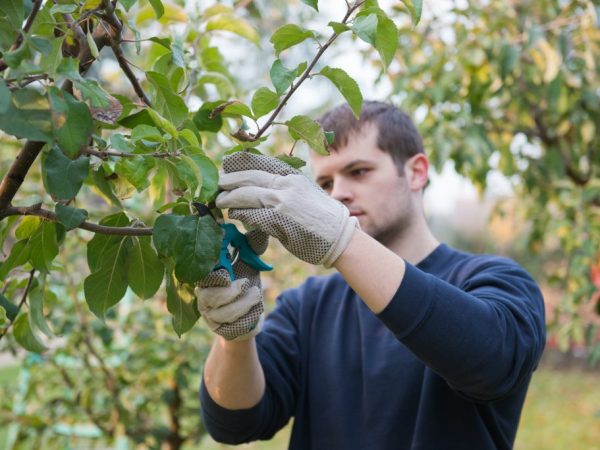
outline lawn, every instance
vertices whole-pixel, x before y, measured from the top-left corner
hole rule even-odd
[[[514,450],[556,450],[573,449],[600,450],[600,373],[575,370],[560,370],[544,367],[535,373],[526,403]],[[287,448],[289,427],[277,434],[273,440],[266,442],[257,442],[236,447],[219,444],[207,438],[199,447],[186,447],[186,450],[224,450],[229,449],[258,450],[278,450]],[[14,383],[17,372],[17,368],[5,368],[0,370],[0,384]],[[5,430],[0,429],[0,448],[4,448]],[[74,450],[80,450],[72,446]]]

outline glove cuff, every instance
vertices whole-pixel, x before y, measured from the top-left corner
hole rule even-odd
[[[348,245],[356,229],[360,229],[359,223],[356,217],[350,217],[348,209],[343,206],[344,212],[341,229],[336,241],[333,244],[320,262],[326,268],[330,268],[341,255]]]

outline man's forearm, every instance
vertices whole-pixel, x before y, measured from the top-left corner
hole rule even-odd
[[[264,374],[258,358],[255,340],[254,338],[244,341],[228,341],[221,337],[217,337],[207,359],[204,371],[204,382],[207,390],[213,400],[221,406],[228,409],[245,409],[250,408],[258,404],[264,394],[265,386]]]
[[[379,313],[386,307],[400,286],[405,272],[405,264],[403,259],[360,230],[356,230],[347,248],[337,260],[334,265],[347,282],[374,313]]]

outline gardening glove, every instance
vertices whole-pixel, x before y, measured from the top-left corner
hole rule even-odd
[[[229,217],[277,238],[287,250],[299,258],[307,262],[331,267],[348,245],[355,229],[359,227],[357,219],[350,216],[348,209],[341,203],[331,197],[313,182],[295,169],[278,159],[246,152],[238,152],[225,158],[223,164],[224,173],[220,177],[220,188],[224,190],[216,199],[216,205],[220,208],[229,208]]]
[[[212,331],[228,340],[247,340],[259,333],[264,319],[264,307],[260,276],[259,272],[248,265],[239,258],[233,265],[235,280],[231,281],[228,271],[223,268],[213,271],[198,283],[195,292],[197,298],[199,311],[206,323]],[[249,245],[258,256],[265,252],[268,242],[268,235],[258,230],[254,230],[246,234]]]

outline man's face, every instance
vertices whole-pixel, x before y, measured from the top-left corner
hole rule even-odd
[[[375,126],[365,125],[361,130],[350,136],[347,145],[327,156],[311,155],[311,164],[317,183],[333,197],[346,205],[352,215],[357,217],[363,231],[385,245],[390,245],[403,234],[410,225],[416,213],[409,184],[404,173],[400,174],[390,155],[377,148],[377,130]]]

